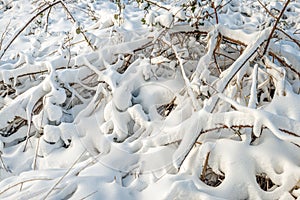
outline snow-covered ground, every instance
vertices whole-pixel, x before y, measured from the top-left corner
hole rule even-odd
[[[163,1],[139,0],[134,1],[84,0],[52,1],[48,0],[1,0],[0,5],[0,161],[0,199],[295,199],[300,198],[300,1],[233,0]]]

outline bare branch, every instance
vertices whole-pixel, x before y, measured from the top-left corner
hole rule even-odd
[[[8,43],[0,53],[0,60],[1,60],[3,56],[8,49],[15,40],[27,27],[30,23],[32,23],[33,20],[41,14],[52,7],[60,3],[62,1],[57,1],[53,3],[46,7],[40,11],[35,15],[20,29]]]
[[[266,54],[270,41],[276,29],[277,25],[279,22],[282,16],[285,11],[286,8],[290,2],[290,0],[287,0],[287,1],[284,6],[276,20],[276,21],[272,29],[267,41],[263,54],[264,55]]]
[[[259,0],[257,0],[259,3],[266,11],[269,15],[276,19],[276,15],[275,17],[264,4]]]

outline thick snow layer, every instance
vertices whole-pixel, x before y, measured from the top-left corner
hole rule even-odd
[[[0,199],[234,199],[300,199],[300,79],[300,25],[300,3],[296,1],[215,0],[211,1],[102,1],[84,0],[50,1],[2,0],[0,4],[0,107]],[[285,8],[280,20],[275,20]]]

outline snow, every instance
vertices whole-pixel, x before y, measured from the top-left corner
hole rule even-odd
[[[50,1],[0,1],[0,70],[0,199],[7,199],[300,199],[300,137],[299,22],[300,2],[290,1],[270,41],[269,38],[276,20],[271,15],[278,16],[286,2],[277,0],[260,2],[271,12],[269,14],[259,2],[251,0],[239,1],[190,1],[109,1],[75,0],[54,2],[54,6],[35,16],[41,10],[49,5]]]

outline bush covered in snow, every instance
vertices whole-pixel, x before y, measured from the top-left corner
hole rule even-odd
[[[300,79],[300,17],[300,5],[299,1],[229,0],[154,1],[150,0],[120,1],[69,0],[65,1],[3,0],[0,4],[1,40],[0,59],[0,162],[0,198],[17,199],[243,199],[293,199],[300,198]]]

